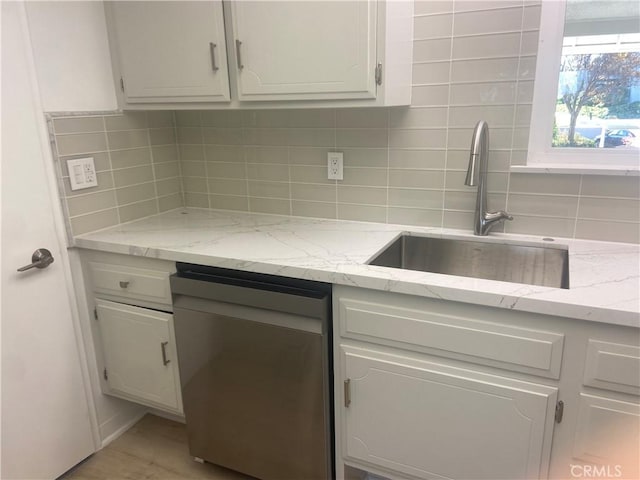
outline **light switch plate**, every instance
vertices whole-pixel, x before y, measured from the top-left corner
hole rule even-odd
[[[328,152],[328,179],[343,180],[343,152]]]
[[[72,190],[78,190],[98,186],[96,171],[93,157],[83,157],[85,158],[80,158],[68,160],[67,163],[71,187]]]

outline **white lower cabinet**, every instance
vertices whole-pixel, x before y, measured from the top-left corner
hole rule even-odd
[[[172,314],[100,299],[96,299],[96,309],[105,364],[103,374],[109,389],[106,393],[139,403],[181,414],[182,408]]]
[[[342,346],[341,352],[344,371],[343,450],[345,458],[419,478],[484,479],[519,479],[545,477],[548,465],[557,395],[556,388],[429,362],[415,357],[399,356],[366,348]]]

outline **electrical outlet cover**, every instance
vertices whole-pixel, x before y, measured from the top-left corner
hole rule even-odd
[[[343,180],[343,152],[328,152],[328,179]]]
[[[72,190],[78,190],[98,186],[97,177],[93,157],[83,157],[85,158],[80,158],[68,160],[67,163],[69,173],[69,177]]]

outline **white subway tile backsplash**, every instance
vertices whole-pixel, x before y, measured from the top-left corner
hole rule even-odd
[[[198,178],[192,180],[201,180],[204,187],[201,191],[206,192],[208,191],[217,194],[225,195],[244,196],[248,195],[248,181],[245,179],[232,179],[226,178],[222,179],[216,178],[210,178],[206,179]],[[190,190],[185,183],[186,191],[196,191],[194,190]]]
[[[449,82],[450,78],[450,74],[451,62],[449,60],[445,61],[422,63],[413,63],[412,80],[412,85],[429,84],[444,84]]]
[[[348,129],[338,129],[336,132],[336,145],[338,148],[351,147],[374,147],[378,148],[383,147],[387,147],[388,143],[388,129],[368,129],[350,128]]]
[[[500,127],[512,127],[514,114],[514,105],[488,105],[486,106],[451,106],[449,110],[449,127],[466,127],[473,128],[479,120],[485,120],[489,125],[491,134],[493,128]]]
[[[108,115],[104,117],[105,126],[107,131],[125,130],[148,129],[147,113],[142,111],[140,112],[129,112],[125,115]]]
[[[456,84],[451,85],[451,105],[480,105],[513,104],[516,97],[516,82],[502,82],[496,83],[488,82],[486,83],[478,83]]]
[[[427,188],[432,189],[442,189],[444,185],[444,171],[434,170],[419,170],[403,169],[399,170],[393,169],[389,169],[389,187],[407,187],[423,189]]]
[[[449,60],[451,56],[451,46],[452,42],[451,39],[433,39],[429,40],[415,40],[413,48],[413,62],[440,61]]]
[[[606,198],[600,197],[588,197],[582,196],[579,200],[579,206],[578,215],[579,219],[637,222],[640,221],[640,202],[637,198],[633,200],[627,199]]]
[[[444,170],[445,166],[446,154],[445,150],[428,150],[422,149],[418,150],[402,148],[391,148],[389,151],[389,167],[395,169],[401,169],[405,168],[414,169],[437,169]]]
[[[415,0],[414,7],[414,15],[418,16],[420,15],[440,13],[447,13],[453,11],[453,2],[449,0]]]
[[[305,201],[293,200],[291,203],[292,211],[292,215],[298,216],[322,218],[335,219],[337,211],[337,205],[334,203],[329,203]]]
[[[57,152],[59,156],[70,155],[75,155],[96,152],[102,152],[107,150],[107,146],[105,133],[93,133],[56,135]]]
[[[325,128],[290,128],[287,133],[288,143],[277,143],[281,145],[303,146],[330,147],[335,144],[335,133],[333,129]]]
[[[510,58],[503,58],[480,60],[458,60],[452,62],[451,79],[452,82],[476,82],[506,80],[516,80],[518,75],[519,58],[515,57]]]
[[[501,33],[503,34],[480,35],[461,37],[454,37],[452,52],[452,57],[454,60],[461,59],[469,59],[499,57],[511,57],[520,55],[520,45],[521,33]],[[537,53],[534,50],[533,54]]]
[[[291,197],[295,200],[304,200],[318,202],[336,202],[337,188],[335,184],[331,185],[317,185],[305,183],[306,184],[291,183]]]
[[[446,128],[447,124],[447,119],[448,107],[435,107],[413,108],[398,107],[390,110],[390,128],[437,128]]]
[[[490,10],[486,10],[463,12],[456,12],[453,34],[455,36],[485,34],[492,33],[521,31],[523,11],[522,7],[516,7],[514,8],[505,8]]]
[[[638,223],[634,222],[626,223],[611,221],[592,220],[578,219],[576,226],[575,237],[579,238],[617,242],[640,243],[640,230],[638,227]]]
[[[339,150],[344,153],[344,158],[348,167],[365,167],[386,168],[388,164],[388,152],[387,148],[340,148]]]
[[[55,118],[53,121],[54,130],[57,135],[68,133],[86,133],[105,132],[104,118],[100,116],[96,116],[94,117],[79,117]]]
[[[442,211],[416,208],[407,208],[388,206],[388,219],[389,223],[407,224],[411,225],[428,226],[440,226],[442,218]]]
[[[455,0],[454,5],[455,12],[480,11],[493,10],[511,7],[522,6],[522,0]]]
[[[146,129],[136,130],[113,131],[107,132],[107,138],[109,147],[111,150],[135,148],[138,147],[145,147],[149,146],[149,135]]]
[[[385,108],[355,109],[352,108],[348,109],[339,109],[335,111],[336,124],[336,128],[387,128],[388,126],[389,109]]]
[[[288,182],[276,182],[262,181],[248,180],[248,192],[249,196],[254,197],[270,198],[289,199],[290,197],[290,187]]]
[[[412,106],[447,106],[449,103],[449,85],[429,85],[425,86],[414,86],[412,89]]]
[[[578,203],[578,197],[570,196],[536,195],[514,194],[510,194],[508,201],[508,211],[515,216],[520,214],[525,215],[531,215],[547,217],[551,217],[576,218]]]
[[[263,180],[272,181],[289,182],[289,169],[287,165],[257,164],[247,164],[247,178],[255,180]]]
[[[387,190],[386,186],[382,187],[362,187],[356,186],[338,185],[337,190],[337,199],[339,203],[366,204],[386,206],[387,202]]]
[[[389,147],[417,148],[427,148],[431,149],[442,148],[446,148],[446,129],[393,129],[389,131]]]
[[[419,16],[414,17],[414,39],[429,39],[443,37],[449,37],[452,35],[453,19],[453,14],[437,14],[433,15]]]
[[[404,207],[410,207],[428,209],[442,210],[443,206],[443,191],[435,189],[433,190],[427,190],[415,188],[389,188],[388,193],[388,202],[389,206]]]

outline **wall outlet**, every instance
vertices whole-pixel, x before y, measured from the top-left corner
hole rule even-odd
[[[343,152],[328,152],[328,179],[343,180]]]
[[[84,158],[72,159],[67,161],[67,165],[69,173],[70,182],[71,186],[71,190],[77,190],[98,186],[96,171],[93,157],[86,157]]]

